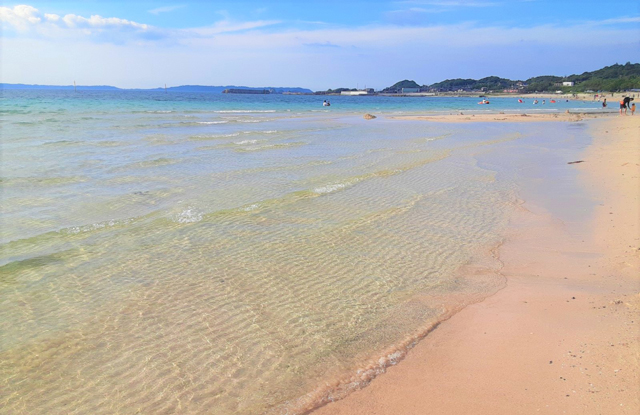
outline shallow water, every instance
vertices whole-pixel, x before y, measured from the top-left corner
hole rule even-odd
[[[367,121],[346,109],[322,113],[308,107],[312,97],[224,98],[184,94],[171,99],[162,94],[115,93],[78,95],[56,92],[11,95],[5,90],[2,100],[2,216],[0,268],[0,370],[3,375],[0,404],[8,413],[200,413],[215,414],[296,413],[357,388],[401,358],[409,346],[451,312],[502,287],[498,263],[491,256],[518,200],[518,184],[526,170],[539,168],[549,153],[562,154],[563,139],[585,140],[574,124],[448,125],[386,119]],[[373,97],[349,98],[350,109],[386,114],[417,111],[414,102]]]

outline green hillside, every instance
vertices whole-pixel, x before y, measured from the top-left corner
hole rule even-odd
[[[571,75],[566,77],[548,75],[529,78],[525,81],[513,80],[492,76],[477,80],[473,79],[449,79],[430,85],[419,86],[416,82],[407,80],[401,81],[383,90],[388,93],[398,92],[403,88],[419,88],[433,92],[450,92],[454,91],[479,92],[500,92],[504,90],[519,90],[523,92],[546,92],[560,90],[567,92],[582,92],[590,90],[597,91],[623,91],[631,89],[640,88],[640,63],[633,63],[628,62],[624,65],[616,64],[594,71]],[[575,83],[574,87],[561,86],[561,82],[570,81]]]
[[[468,91],[495,90],[514,89],[519,81],[515,81],[495,76],[491,76],[479,80],[469,79],[451,79],[430,85],[427,85],[423,88],[438,92],[449,91],[456,91],[461,90]]]
[[[623,91],[629,89],[640,88],[640,63],[632,64],[628,62],[624,65],[616,64],[591,72],[585,72],[579,75],[570,75],[565,78],[554,76],[543,76],[531,78],[526,81],[528,92],[539,91],[544,91],[557,89],[554,84],[565,81],[570,81],[575,82],[574,87],[563,87],[562,90],[569,90],[573,92],[583,92],[587,90],[600,91]]]
[[[389,87],[384,89],[382,92],[388,93],[399,92],[404,88],[421,88],[421,86],[414,81],[412,80],[402,80],[404,81],[400,81]]]

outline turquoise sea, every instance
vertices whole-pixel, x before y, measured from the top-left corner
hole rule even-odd
[[[437,323],[470,302],[479,301],[504,286],[496,253],[512,212],[521,202],[523,185],[562,167],[591,141],[582,123],[445,124],[392,119],[393,115],[486,111],[601,111],[598,102],[560,102],[542,107],[508,98],[491,99],[490,107],[477,105],[478,98],[416,98],[267,95],[263,96],[157,92],[3,91],[0,98],[1,167],[0,302],[0,412],[15,414],[119,413],[188,414],[297,414],[357,389],[395,363]],[[379,116],[374,120],[363,120],[365,112]],[[327,97],[333,106],[321,107]]]

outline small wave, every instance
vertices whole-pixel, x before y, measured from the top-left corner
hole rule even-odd
[[[197,124],[202,124],[206,125],[221,124],[227,123],[230,121],[198,121]]]
[[[215,135],[194,135],[189,137],[190,139],[195,140],[212,140],[226,138],[232,137],[236,137],[240,135],[240,133],[236,132],[238,133],[221,134]]]
[[[354,177],[347,181],[330,184],[314,188],[312,193],[321,194],[319,195],[332,193],[341,190],[345,189],[354,185],[361,181],[366,179],[372,177],[380,176],[382,174],[373,173],[373,174],[362,176]]]
[[[235,142],[233,143],[236,144],[240,145],[249,144],[253,144],[258,143],[259,140],[255,140],[255,139],[253,140],[243,140]]]
[[[238,208],[238,211],[247,212],[253,211],[259,209],[261,206],[258,204],[253,204],[245,206]]]
[[[90,232],[101,229],[129,224],[134,221],[133,217],[128,219],[120,220],[111,220],[100,222],[94,224],[79,226],[71,227],[63,230],[62,233],[75,234]]]
[[[320,187],[314,189],[313,191],[316,193],[321,194],[326,194],[331,193],[345,188],[350,185],[346,183],[335,183],[337,184],[333,184]]]
[[[273,113],[277,111],[275,110],[218,110],[220,111],[215,111],[213,112],[220,113]]]
[[[167,110],[158,110],[156,111],[144,111],[147,113],[171,113],[175,111]]]
[[[258,145],[239,148],[234,151],[241,152],[249,152],[269,150],[287,148],[300,146],[308,144],[305,142],[292,142],[288,143],[268,144],[262,145]]]
[[[201,221],[203,217],[203,213],[195,208],[189,206],[188,208],[173,216],[172,221],[179,223],[193,223]]]

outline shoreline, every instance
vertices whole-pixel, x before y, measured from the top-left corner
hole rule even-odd
[[[619,116],[619,113],[610,111],[606,112],[569,112],[562,113],[558,112],[532,113],[524,111],[515,113],[511,112],[509,113],[501,112],[474,114],[465,113],[461,111],[456,114],[412,115],[391,116],[390,119],[414,121],[424,121],[444,123],[492,122],[575,122],[587,119],[605,118]]]
[[[527,200],[515,216],[499,255],[507,281],[506,287],[483,301],[468,306],[440,324],[418,343],[398,366],[391,367],[367,386],[313,412],[320,415],[344,414],[483,413],[513,413],[513,407],[521,408],[520,413],[614,413],[636,413],[640,406],[636,391],[640,385],[638,326],[640,316],[638,219],[632,215],[639,210],[637,188],[640,169],[632,161],[637,160],[640,149],[634,139],[639,123],[635,117],[611,118],[607,120],[590,121],[594,140],[584,153],[586,163],[577,165],[581,187],[603,202],[595,208],[594,217],[579,235],[571,234],[565,225],[533,200]],[[541,114],[521,121],[579,121],[585,118],[604,118],[602,113],[592,117],[570,114],[562,118]],[[439,116],[441,122],[469,122],[459,115]],[[510,121],[493,119],[497,114],[485,114],[481,122]],[[392,118],[433,121],[433,117],[393,117]],[[607,140],[611,131],[616,133],[616,141]]]

